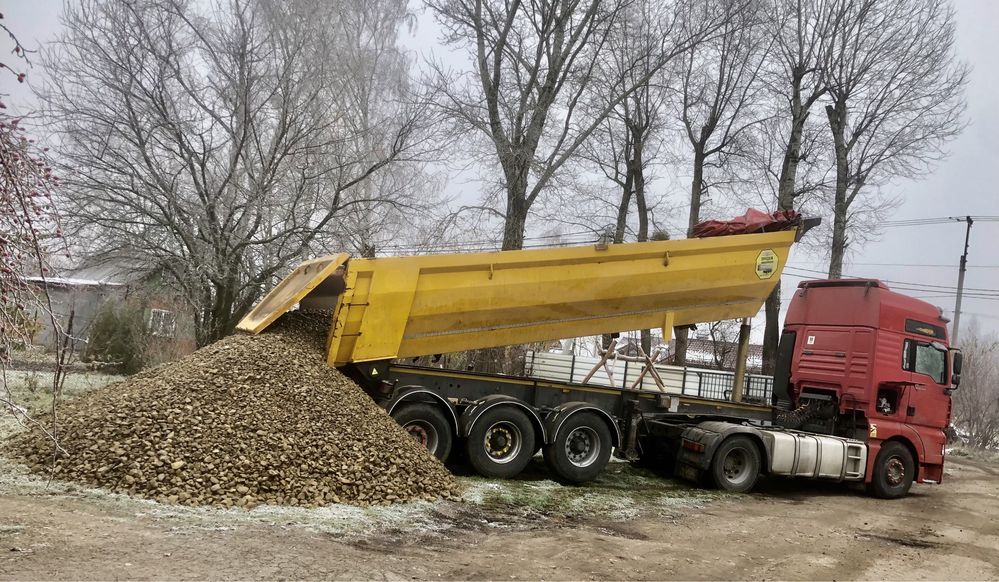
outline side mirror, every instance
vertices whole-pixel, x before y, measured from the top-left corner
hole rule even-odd
[[[963,353],[958,349],[953,348],[950,350],[951,358],[951,390],[956,389],[960,383],[963,364]]]

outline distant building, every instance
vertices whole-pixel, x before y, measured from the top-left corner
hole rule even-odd
[[[731,371],[735,369],[738,346],[738,342],[719,338],[718,341],[692,334],[688,339],[687,358],[687,366]],[[592,355],[599,355],[591,348],[601,341],[599,337],[593,337],[587,341],[563,340],[560,346],[555,346],[547,351],[557,351],[565,353],[588,353]],[[635,357],[639,356],[640,339],[639,334],[630,332],[619,335],[615,350],[620,355]],[[670,364],[675,353],[675,339],[671,340],[667,347],[663,348],[660,334],[653,330],[651,341],[652,347],[650,357],[659,349],[655,362],[662,364]],[[762,372],[762,358],[763,346],[758,344],[749,344],[747,359],[747,373],[758,373]]]
[[[693,366],[725,370],[734,370],[736,365],[736,358],[738,351],[738,342],[723,340],[714,341],[709,339],[689,338],[686,361],[689,366]],[[760,373],[762,369],[763,346],[758,344],[750,344],[748,348],[747,363],[747,373]],[[675,348],[675,340],[671,340],[669,347],[669,358],[672,358]]]
[[[85,354],[93,324],[105,308],[126,308],[140,310],[147,341],[146,351],[151,364],[166,361],[193,351],[196,347],[192,317],[182,298],[161,283],[158,273],[113,262],[106,262],[65,271],[59,276],[27,278],[31,283],[47,289],[54,314],[65,331],[72,325],[72,335],[76,351]],[[56,337],[48,315],[35,313],[40,329],[33,339],[35,344],[51,348]]]

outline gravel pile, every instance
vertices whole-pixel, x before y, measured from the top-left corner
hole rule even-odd
[[[36,432],[21,433],[10,442],[9,449],[37,471],[66,480],[72,480],[171,503],[250,507],[262,503],[304,506],[345,503],[364,506],[459,495],[457,483],[441,463],[416,442],[350,380],[325,364],[323,346],[329,318],[290,314],[272,326],[273,330],[259,336],[237,335],[212,344],[179,361],[153,368],[63,404],[59,411],[61,444],[67,452],[52,463],[52,444]]]

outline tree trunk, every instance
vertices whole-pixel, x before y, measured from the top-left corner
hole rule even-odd
[[[784,155],[778,189],[778,205],[780,210],[790,210],[794,208],[794,201],[796,185],[797,168],[800,160],[803,131],[808,115],[801,102],[800,78],[796,75],[792,85],[791,108],[791,129]]]
[[[762,374],[772,375],[775,370],[780,332],[779,325],[779,315],[781,303],[781,290],[779,281],[765,302],[765,319],[764,342],[762,348]]]
[[[634,146],[634,156],[632,162],[633,183],[639,224],[637,235],[637,242],[646,242],[649,238],[649,213],[645,195],[645,185],[643,152],[644,146],[643,139],[636,138]],[[640,335],[642,348],[646,354],[651,355],[651,329],[642,329]]]
[[[526,225],[527,207],[526,199],[522,192],[520,197],[511,194],[508,198],[507,211],[504,226],[504,236],[502,246],[502,250],[518,250],[523,248],[524,240],[524,234]],[[512,188],[513,184],[507,187]]]
[[[705,157],[703,144],[696,144],[694,150],[693,176],[691,183],[691,189],[690,208],[688,224],[687,237],[691,237],[695,226],[700,222],[701,199],[703,190],[703,174]]]
[[[637,242],[643,242],[648,241],[649,233],[649,212],[645,195],[645,186],[643,150],[643,144],[639,142],[635,144],[635,155],[633,163],[634,182],[634,193],[636,202],[639,225],[637,235]]]
[[[847,234],[847,216],[848,208],[845,198],[845,191],[841,192],[839,185],[837,183],[836,192],[836,197],[834,205],[834,218],[828,275],[829,279],[837,279],[842,278],[843,264],[846,250],[848,245]]]
[[[803,110],[801,103],[800,82],[794,82],[791,103],[792,121],[791,130],[783,159],[778,189],[778,210],[794,210],[797,168],[799,163],[803,131],[808,112]],[[765,302],[765,325],[762,352],[762,373],[771,374],[775,371],[780,332],[781,282],[779,278],[775,287]]]
[[[849,186],[849,169],[848,152],[845,140],[846,118],[846,111],[845,104],[826,105],[826,111],[834,143],[836,170],[836,181],[834,195],[834,218],[828,275],[831,280],[841,278],[844,257],[848,243],[847,238],[847,221],[849,206],[847,198],[847,190]]]
[[[700,222],[701,197],[703,190],[703,174],[705,157],[703,143],[694,145],[694,154],[693,175],[691,183],[690,211],[689,215],[687,237],[691,237],[695,226]],[[689,341],[689,327],[674,328],[675,346],[672,363],[678,366],[686,366],[686,358]]]
[[[529,208],[527,201],[527,176],[529,169],[512,169],[506,172],[507,182],[507,200],[506,215],[504,223],[502,250],[518,250],[523,248],[527,215]],[[470,356],[476,371],[492,373],[503,371],[508,363],[506,359],[510,352],[503,348],[485,348],[470,351]]]
[[[613,242],[619,244],[624,242],[624,237],[627,224],[628,213],[633,189],[633,174],[628,170],[622,192],[621,200],[618,211]]]

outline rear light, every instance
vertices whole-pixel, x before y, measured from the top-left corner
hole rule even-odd
[[[702,443],[685,439],[682,440],[682,446],[684,449],[699,453],[703,453],[705,449],[705,445]]]

